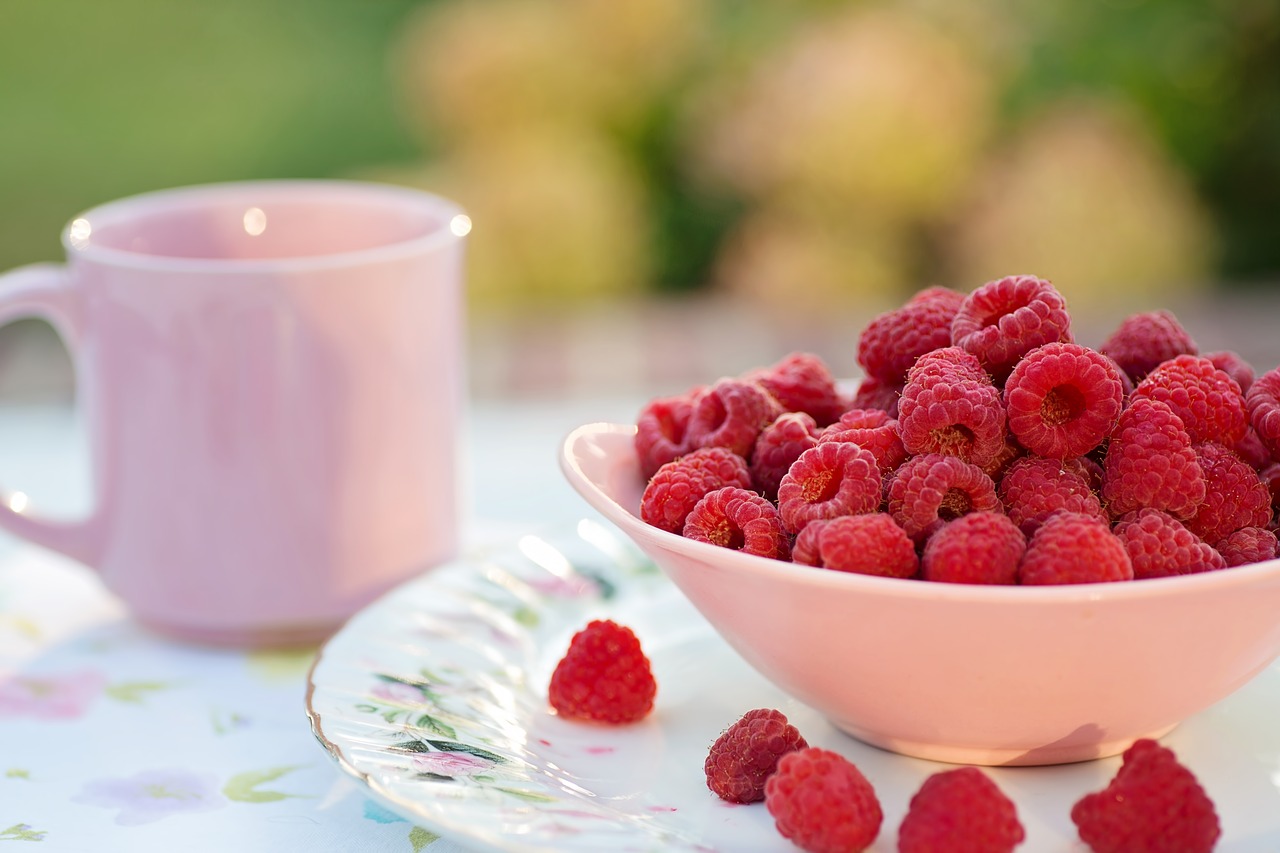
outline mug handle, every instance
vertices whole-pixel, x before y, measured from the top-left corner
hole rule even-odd
[[[73,364],[79,347],[82,318],[79,292],[71,286],[71,274],[65,266],[57,264],[32,264],[0,275],[0,327],[21,319],[36,318],[49,322],[71,352]],[[16,536],[70,557],[89,566],[96,566],[99,537],[94,513],[82,520],[64,521],[44,519],[13,510],[4,502],[0,502],[0,529]]]

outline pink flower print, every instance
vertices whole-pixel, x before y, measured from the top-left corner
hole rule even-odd
[[[61,720],[74,719],[83,715],[92,701],[101,694],[107,682],[103,674],[94,670],[85,669],[57,674],[16,674],[0,680],[0,718],[29,716],[40,719]]]
[[[473,776],[495,766],[493,761],[466,753],[456,752],[428,752],[415,754],[412,758],[413,766],[420,772],[451,778]]]
[[[76,802],[120,810],[114,821],[119,825],[132,826],[148,823],[183,812],[205,812],[225,807],[228,801],[218,790],[218,780],[214,775],[178,769],[145,770],[127,778],[105,778],[89,781],[73,799]]]
[[[388,704],[401,706],[416,707],[427,704],[422,689],[416,686],[398,681],[382,681],[370,688],[370,694]]]

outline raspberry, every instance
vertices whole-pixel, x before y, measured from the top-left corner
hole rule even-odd
[[[1016,460],[1026,457],[1026,451],[1011,434],[1006,433],[1004,446],[1001,452],[992,460],[986,464],[979,467],[994,481],[998,482]]]
[[[1044,344],[1058,341],[1069,342],[1073,340],[1065,300],[1049,281],[1022,274],[984,283],[965,298],[952,323],[952,343],[975,355],[996,381],[1003,381],[1020,358],[1029,351]]]
[[[1173,314],[1163,309],[1152,312],[1134,314],[1124,319],[1118,327],[1099,348],[1101,352],[1113,358],[1124,372],[1135,382],[1139,382],[1160,363],[1180,355],[1197,355],[1198,347]]]
[[[863,409],[879,409],[896,418],[898,409],[898,403],[902,389],[902,383],[886,383],[868,376],[861,381],[850,404],[850,408]]]
[[[818,443],[818,427],[813,417],[803,412],[789,412],[778,417],[759,434],[752,451],[750,464],[751,484],[769,500],[776,500],[779,482],[800,454]]]
[[[780,833],[802,849],[814,853],[858,853],[871,845],[879,833],[883,818],[882,810],[872,785],[855,765],[837,753],[817,747],[808,747],[784,755],[766,785],[765,803]]]
[[[976,511],[1001,511],[1001,505],[992,480],[978,467],[954,457],[937,454],[925,454],[908,459],[895,473],[888,485],[888,512],[916,542],[922,541],[948,521]]]
[[[637,419],[637,432],[635,438],[635,446],[642,476],[646,481],[664,464],[685,453],[689,448],[687,429],[696,400],[706,389],[698,388],[684,395],[654,399],[644,406]]]
[[[1233,444],[1244,437],[1247,421],[1244,397],[1237,383],[1207,359],[1188,355],[1181,355],[1164,362],[1152,370],[1135,388],[1130,401],[1145,397],[1165,402],[1183,422],[1193,442],[1212,441]]]
[[[767,499],[752,491],[730,486],[710,492],[697,503],[686,520],[682,535],[687,538],[751,554],[783,560],[789,559],[790,546],[776,507]]]
[[[1135,576],[1132,563],[1123,544],[1110,530],[1106,522],[1090,516],[1059,511],[1047,518],[1031,537],[1020,568],[1019,581],[1025,585],[1070,584],[1130,580]]]
[[[818,438],[819,443],[830,441],[845,441],[855,443],[870,451],[876,459],[882,473],[893,472],[908,456],[901,440],[898,422],[885,411],[877,409],[852,409],[842,414],[839,420],[822,431]]]
[[[1139,739],[1124,752],[1122,766],[1104,790],[1086,795],[1072,807],[1071,816],[1083,841],[1096,853],[1207,853],[1213,849],[1220,835],[1219,820],[1213,803],[1191,772],[1178,762],[1173,752],[1150,739]]]
[[[752,481],[745,459],[725,448],[700,448],[663,465],[650,479],[643,493],[641,503],[641,517],[646,523],[677,534],[682,530],[687,516],[699,500],[709,492],[727,486],[751,487]]]
[[[1242,393],[1246,393],[1255,379],[1255,374],[1252,366],[1242,357],[1234,351],[1225,350],[1205,354],[1204,357],[1211,361],[1214,366],[1228,374],[1239,386]]]
[[[1105,471],[1101,495],[1110,515],[1114,518],[1145,506],[1161,509],[1180,519],[1190,518],[1204,500],[1206,491],[1205,476],[1181,419],[1163,402],[1147,398],[1134,399],[1122,413],[1107,448],[1104,465]]]
[[[745,457],[749,456],[760,431],[782,413],[781,404],[758,383],[733,379],[721,379],[699,397],[690,416],[687,428],[688,447],[723,446]]]
[[[1092,491],[1083,465],[1070,465],[1071,460],[1062,461],[1029,455],[1012,464],[999,483],[998,494],[1009,517],[1025,535],[1030,535],[1053,512],[1064,510],[1091,516],[1104,520],[1108,518],[1097,495]]]
[[[975,767],[961,767],[931,775],[911,799],[908,812],[899,828],[898,853],[1011,853],[1025,838],[1025,831],[1018,818],[1015,805],[986,774]]]
[[[1280,512],[1280,463],[1274,463],[1260,471],[1260,478],[1264,484],[1268,487],[1271,496],[1273,512]]]
[[[1225,561],[1227,566],[1239,566],[1273,559],[1277,556],[1278,544],[1277,536],[1269,529],[1257,527],[1244,527],[1216,543],[1215,547]]]
[[[1269,467],[1273,461],[1270,453],[1256,433],[1252,426],[1248,426],[1242,439],[1231,447],[1237,455],[1254,469],[1260,472]]]
[[[873,512],[878,509],[882,501],[882,476],[873,454],[860,446],[845,442],[818,443],[801,454],[779,484],[777,506],[786,530],[796,534],[808,523],[816,519]]]
[[[887,513],[869,513],[813,521],[806,525],[797,537],[793,549],[793,562],[839,571],[888,577],[907,578],[917,575],[919,564],[914,544],[908,535]]]
[[[574,635],[566,652],[552,674],[548,693],[550,704],[559,714],[568,718],[616,724],[636,722],[646,716],[653,707],[656,685],[649,661],[632,629],[608,620],[593,620]]]
[[[1271,493],[1256,471],[1227,448],[1213,441],[1195,445],[1195,452],[1206,479],[1206,497],[1193,516],[1185,522],[1189,529],[1208,542],[1217,542],[1243,527],[1253,526],[1264,527],[1270,523],[1272,514]]]
[[[762,708],[749,711],[720,735],[710,748],[703,766],[708,788],[723,800],[743,804],[765,800],[765,781],[774,773],[782,756],[808,746],[805,739],[779,710]]]
[[[1113,528],[1113,532],[1121,541],[1130,557],[1135,578],[1140,579],[1188,574],[1225,568],[1227,564],[1220,553],[1189,530],[1179,521],[1163,511],[1149,507],[1124,514]]]
[[[933,350],[951,345],[951,323],[964,298],[962,294],[943,288],[927,288],[900,308],[878,315],[865,328],[858,341],[857,360],[867,375],[887,385],[901,385],[908,370],[918,357]]]
[[[1246,395],[1246,406],[1250,422],[1261,440],[1275,458],[1280,459],[1280,366],[1257,378]]]
[[[1061,459],[1080,456],[1097,447],[1113,428],[1123,407],[1124,391],[1119,371],[1111,360],[1094,351],[1073,343],[1049,343],[1030,351],[1015,366],[1005,383],[1004,394],[1009,429],[1022,445],[1034,454]]]
[[[1101,490],[1105,474],[1102,465],[1089,456],[1084,456],[1073,459],[1062,460],[1062,467],[1066,470],[1076,473],[1085,479],[1089,486],[1095,493]]]
[[[746,374],[743,378],[757,382],[773,395],[786,411],[808,413],[821,427],[834,422],[844,410],[844,403],[837,389],[836,381],[827,366],[817,355],[797,352],[790,354],[771,367]]]
[[[899,430],[904,447],[911,454],[936,453],[953,456],[980,466],[990,463],[1004,451],[1006,439],[1005,409],[1000,400],[999,392],[973,356],[955,346],[923,354],[910,371],[899,402]]]
[[[1001,513],[991,512],[972,512],[948,523],[932,534],[925,545],[922,560],[922,575],[924,580],[973,584],[1013,584],[1017,582],[1018,567],[1026,549],[1026,538],[1011,519]]]

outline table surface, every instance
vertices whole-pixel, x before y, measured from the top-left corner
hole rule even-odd
[[[163,639],[138,627],[88,568],[0,533],[0,841],[37,842],[40,851],[315,851],[421,851],[459,853],[467,846],[436,836],[377,805],[327,757],[311,734],[304,708],[304,685],[314,651],[236,652],[190,646]],[[596,399],[589,402],[473,405],[465,417],[467,543],[514,536],[529,526],[568,523],[591,513],[560,475],[556,461],[559,442],[572,427],[591,420],[630,420],[639,407],[635,400]],[[72,410],[57,406],[0,406],[0,471],[5,499],[14,491],[24,491],[32,509],[47,515],[76,515],[88,508],[87,450],[82,430]]]

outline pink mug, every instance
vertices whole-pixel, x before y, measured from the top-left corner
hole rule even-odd
[[[222,645],[263,646],[317,641],[381,592],[455,554],[459,533],[458,429],[463,399],[463,241],[471,222],[452,202],[420,192],[388,186],[336,181],[282,181],[201,186],[155,192],[103,205],[72,220],[62,235],[69,262],[27,266],[0,276],[0,325],[24,317],[43,317],[60,333],[72,357],[92,461],[93,507],[83,520],[55,521],[0,506],[0,528],[92,566],[141,623],[173,637]]]

